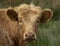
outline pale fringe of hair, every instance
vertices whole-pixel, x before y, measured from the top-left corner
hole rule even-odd
[[[26,4],[22,4],[17,7],[13,8],[15,9],[15,11],[19,12],[24,11],[24,9],[30,10],[39,14],[41,13],[42,8],[38,6],[35,6],[35,5],[31,3],[30,5]]]

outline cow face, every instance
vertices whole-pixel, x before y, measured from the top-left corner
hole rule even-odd
[[[51,18],[53,14],[51,10],[49,9],[42,9],[39,7],[37,7],[33,5],[28,5],[24,4],[16,8],[16,10],[11,9],[7,10],[7,13],[11,20],[13,21],[17,21],[18,27],[20,34],[20,35],[24,41],[30,42],[36,39],[36,33],[38,29],[37,28],[37,24],[36,24],[38,20],[41,24],[42,23],[48,22]]]

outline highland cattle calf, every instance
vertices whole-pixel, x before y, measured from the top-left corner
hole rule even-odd
[[[37,6],[32,5],[34,4],[26,5],[28,4],[23,4],[19,6],[18,7],[5,9],[0,9],[0,46],[25,46],[29,43],[35,40],[36,40],[37,37],[36,34],[38,31],[37,32],[38,28],[37,23],[39,21],[41,23],[45,23],[49,21],[52,17],[53,16],[53,12],[49,9],[43,9]]]

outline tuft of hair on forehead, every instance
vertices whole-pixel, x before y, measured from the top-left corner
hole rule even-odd
[[[24,11],[25,13],[29,11],[29,12],[34,13],[40,14],[42,9],[38,6],[36,6],[33,4],[27,5],[29,4],[20,4],[22,5],[18,6],[16,10],[19,12],[23,13]]]
[[[30,5],[26,4],[22,4],[18,7],[22,8],[26,8]]]

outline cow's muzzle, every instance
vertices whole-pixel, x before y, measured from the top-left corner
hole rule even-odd
[[[33,41],[37,39],[36,36],[36,34],[32,32],[28,32],[24,34],[24,38],[23,39],[28,42],[29,42]]]

